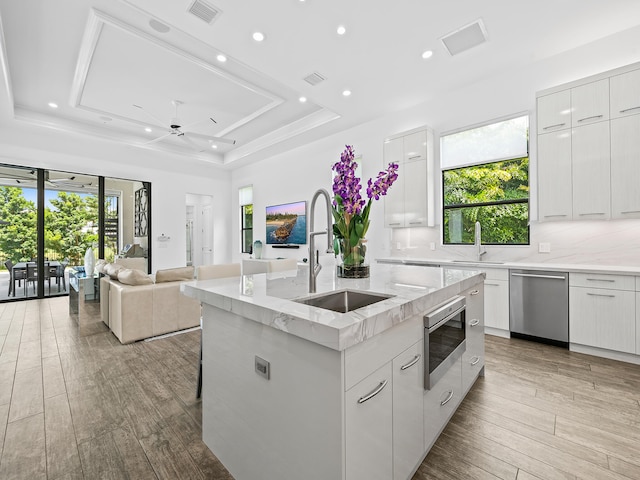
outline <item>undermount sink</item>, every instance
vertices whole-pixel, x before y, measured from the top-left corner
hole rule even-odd
[[[504,262],[496,261],[490,261],[482,260],[478,261],[468,260],[452,260],[453,263],[477,264],[496,264],[494,265],[504,264]]]
[[[392,297],[391,295],[373,294],[350,290],[342,290],[344,291],[332,292],[312,297],[313,298],[296,299],[295,302],[300,303],[341,313],[346,313],[387,299]]]

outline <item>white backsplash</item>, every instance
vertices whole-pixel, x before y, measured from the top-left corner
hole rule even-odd
[[[530,246],[483,246],[487,252],[482,259],[489,261],[519,261],[541,263],[549,263],[603,265],[640,266],[640,220],[612,220],[608,221],[585,221],[532,223],[530,231]],[[473,246],[442,246],[440,227],[428,228],[394,229],[391,235],[391,257],[435,259],[457,259],[468,260],[475,259],[476,251]],[[550,253],[538,253],[539,243],[550,243]],[[433,244],[435,250],[430,249]]]

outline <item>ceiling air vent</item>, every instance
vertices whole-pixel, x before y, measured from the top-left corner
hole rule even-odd
[[[325,77],[315,71],[302,79],[311,85],[314,86],[320,83],[326,79]]]
[[[213,23],[222,12],[216,7],[202,0],[195,0],[189,8],[188,12],[209,24]]]
[[[440,39],[449,53],[449,54],[453,56],[479,45],[487,41],[487,36],[485,27],[481,19],[478,20],[457,30],[446,35]]]

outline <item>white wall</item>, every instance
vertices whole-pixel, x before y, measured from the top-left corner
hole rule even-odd
[[[297,149],[265,159],[261,163],[234,170],[232,176],[232,248],[234,261],[240,259],[237,188],[252,183],[254,190],[254,238],[264,240],[264,209],[268,205],[311,198],[316,189],[325,188],[331,193],[331,165],[338,160],[345,144],[353,144],[357,154],[363,155],[364,182],[383,168],[382,143],[385,137],[428,124],[437,134],[521,112],[528,112],[531,116],[530,138],[535,139],[535,92],[594,74],[640,61],[640,26],[621,33],[538,62],[524,68],[516,66],[511,70],[467,87],[453,94],[438,97],[426,103],[339,133]],[[640,264],[640,249],[633,246],[640,237],[640,221],[627,220],[619,222],[610,221],[540,225],[535,222],[531,225],[531,247],[489,247],[488,258],[578,262],[583,263],[607,263]],[[473,258],[472,247],[441,247],[440,227],[390,230],[383,227],[383,203],[378,202],[372,209],[370,230],[368,236],[369,251],[373,256],[446,257]],[[536,148],[534,139],[530,144],[530,174],[532,219],[537,217]],[[270,251],[268,246],[264,256],[308,257],[308,249]],[[537,254],[538,242],[550,242],[552,251],[548,254]],[[317,219],[324,219],[324,209],[317,207]],[[436,157],[439,153],[439,145],[436,139]],[[439,179],[436,197],[440,197]],[[433,241],[436,251],[430,248]]]
[[[152,271],[186,264],[186,241],[185,224],[186,216],[185,199],[187,193],[212,195],[216,206],[214,225],[217,259],[219,263],[227,262],[231,255],[228,231],[231,210],[229,181],[230,173],[215,165],[207,165],[169,155],[121,145],[91,137],[80,136],[46,128],[35,127],[15,121],[5,122],[0,131],[0,163],[28,166],[146,181],[151,182],[152,220],[152,236],[149,241],[152,247]],[[158,242],[157,237],[163,234],[171,238],[168,242]]]

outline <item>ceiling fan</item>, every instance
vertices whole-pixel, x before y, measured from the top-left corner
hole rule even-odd
[[[189,136],[188,129],[193,126],[209,120],[214,123],[218,123],[212,118],[199,121],[195,123],[183,126],[178,116],[178,107],[184,103],[178,99],[170,101],[175,108],[175,116],[171,120],[168,126],[169,130],[167,133],[150,141],[145,143],[145,145],[153,144],[173,135],[179,138],[192,148],[200,152],[206,151],[206,147],[201,146],[192,140]],[[198,137],[204,137],[212,143],[221,143],[233,145],[237,141],[223,137],[198,135]],[[167,130],[167,125],[161,120],[157,118],[139,105],[133,104],[133,107],[137,108],[144,112],[149,118],[153,119],[156,125],[161,127]]]

